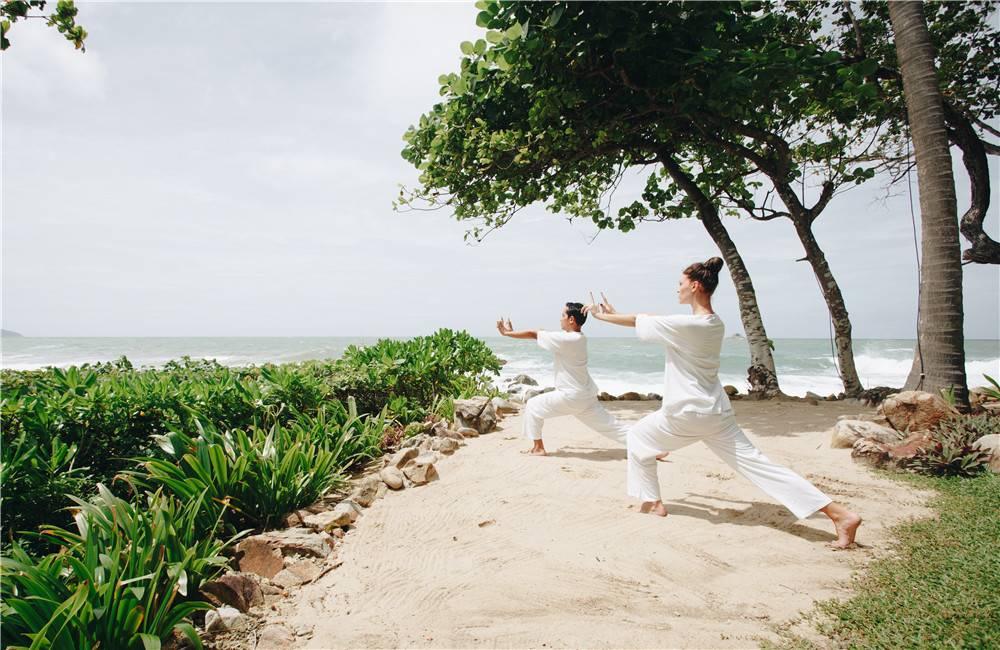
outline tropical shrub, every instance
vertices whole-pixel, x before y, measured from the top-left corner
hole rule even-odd
[[[268,428],[253,426],[247,431],[236,429],[220,433],[213,426],[197,423],[197,436],[175,431],[156,437],[157,443],[169,458],[141,458],[141,469],[122,473],[123,478],[148,489],[161,488],[186,502],[204,493],[216,506],[202,509],[197,523],[202,529],[216,517],[223,516],[230,530],[270,527],[290,511],[313,502],[328,489],[345,481],[337,462],[341,452],[332,441],[319,439],[313,428],[298,426],[286,428],[275,422]]]
[[[905,466],[913,472],[938,476],[972,476],[984,470],[990,462],[990,452],[975,445],[976,441],[984,435],[1000,433],[1000,418],[995,416],[981,415],[968,417],[960,416],[943,420],[931,433],[931,443],[906,462]]]
[[[220,554],[229,543],[216,540],[213,529],[206,534],[193,525],[206,501],[204,493],[186,503],[160,492],[146,495],[145,503],[132,504],[115,496],[103,485],[98,485],[98,495],[92,503],[76,499],[76,532],[49,526],[43,531],[64,547],[61,551],[35,560],[16,543],[0,561],[0,630],[6,647],[67,649],[88,648],[155,648],[176,629],[184,633],[198,648],[201,644],[188,619],[195,612],[211,608],[207,603],[192,599],[201,583],[220,573],[228,560]]]

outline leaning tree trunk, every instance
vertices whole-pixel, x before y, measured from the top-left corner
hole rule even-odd
[[[728,268],[738,296],[741,316],[751,357],[751,366],[747,369],[751,394],[769,397],[781,394],[770,345],[760,313],[750,275],[735,245],[722,222],[717,209],[689,175],[684,172],[669,153],[661,153],[658,157],[674,181],[696,205],[703,225],[718,247]]]
[[[846,395],[853,396],[861,392],[863,388],[857,373],[854,360],[851,323],[841,290],[832,273],[823,251],[816,240],[809,219],[803,215],[792,218],[796,231],[806,253],[806,259],[811,266],[818,281],[833,324],[835,345],[840,374]]]
[[[934,51],[923,12],[923,3],[893,0],[888,5],[903,82],[903,88],[916,158],[921,216],[921,267],[917,350],[906,388],[933,391],[953,387],[958,404],[966,405],[968,401],[964,348],[962,275],[954,180],[943,106],[934,63]]]
[[[1000,244],[985,233],[983,225],[990,203],[991,188],[987,154],[982,141],[976,133],[970,121],[956,109],[944,102],[945,118],[951,127],[950,138],[963,152],[963,162],[970,180],[970,206],[960,220],[960,232],[972,246],[963,252],[962,256],[966,261],[983,264],[1000,264]]]

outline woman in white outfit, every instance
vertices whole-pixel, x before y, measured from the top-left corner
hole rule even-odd
[[[666,353],[664,397],[661,409],[637,422],[628,433],[628,494],[642,501],[640,512],[666,516],[667,511],[660,498],[656,456],[699,441],[703,442],[730,466],[788,509],[798,518],[804,518],[820,510],[834,522],[838,538],[834,546],[844,548],[853,543],[861,518],[832,500],[796,473],[771,461],[754,446],[736,423],[732,407],[718,377],[725,325],[711,307],[711,296],[718,284],[718,275],[724,261],[716,257],[702,263],[693,263],[681,275],[678,291],[679,303],[692,306],[692,314],[664,316],[617,314],[606,299],[602,305],[590,305],[584,310],[600,320],[635,328],[639,339],[663,344]]]
[[[580,330],[586,321],[582,303],[568,302],[563,308],[560,319],[561,331],[528,330],[514,331],[509,321],[498,320],[497,327],[502,336],[525,339],[535,339],[540,347],[552,353],[554,358],[555,390],[534,397],[527,402],[523,415],[524,435],[534,443],[528,454],[546,456],[542,435],[544,420],[548,418],[572,414],[584,425],[624,446],[629,427],[620,422],[603,408],[597,399],[598,388],[588,373],[587,340]]]

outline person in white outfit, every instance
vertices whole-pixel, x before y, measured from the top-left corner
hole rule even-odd
[[[598,388],[588,373],[587,340],[580,330],[587,319],[582,303],[566,302],[560,317],[561,331],[530,330],[514,331],[510,321],[498,320],[497,327],[500,334],[507,337],[523,339],[535,339],[540,347],[552,353],[554,358],[555,390],[535,396],[526,402],[523,418],[523,434],[534,442],[529,454],[546,456],[542,435],[544,419],[571,414],[591,429],[625,446],[628,426],[620,422],[603,408],[597,398]]]
[[[692,306],[692,314],[664,316],[641,314],[618,314],[606,299],[599,305],[588,305],[584,310],[599,320],[635,328],[639,339],[660,344],[665,348],[664,395],[661,409],[637,422],[628,433],[627,493],[643,502],[639,511],[666,517],[667,511],[661,500],[656,459],[658,455],[701,441],[735,470],[788,509],[799,519],[820,511],[833,521],[837,535],[836,547],[845,548],[852,545],[862,518],[832,500],[796,473],[771,461],[755,447],[736,423],[731,405],[718,377],[725,324],[712,309],[711,296],[718,284],[718,274],[724,262],[716,257],[702,263],[691,264],[681,275],[678,290],[679,303]]]

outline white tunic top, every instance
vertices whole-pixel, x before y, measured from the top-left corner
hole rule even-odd
[[[724,324],[716,314],[655,316],[642,314],[636,317],[636,332],[639,339],[659,343],[665,348],[664,392],[661,410],[668,416],[685,413],[700,414],[720,414],[732,412],[732,407],[718,377],[721,349],[724,336]]]
[[[553,353],[555,374],[554,383],[556,389],[572,399],[581,399],[597,397],[599,390],[589,374],[586,338],[581,332],[561,332],[537,331],[537,344],[542,348]]]

